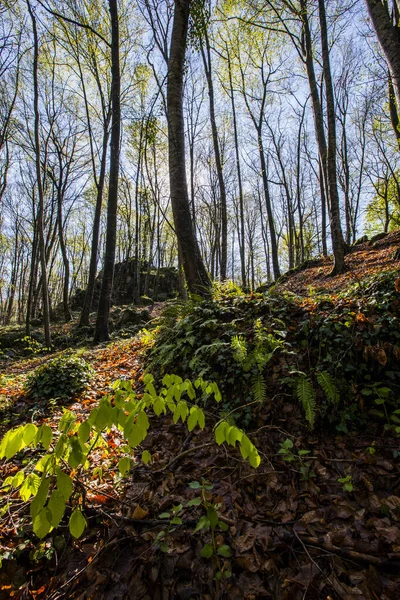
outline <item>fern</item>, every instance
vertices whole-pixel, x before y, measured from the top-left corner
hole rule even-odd
[[[266,398],[266,387],[265,380],[261,372],[255,374],[252,380],[252,391],[254,400],[259,402],[260,404],[264,402]]]
[[[320,371],[316,373],[316,378],[319,384],[323,390],[326,396],[331,403],[336,404],[339,402],[339,395],[338,390],[330,374],[325,371]]]
[[[297,396],[301,403],[307,420],[311,428],[315,427],[314,426],[316,415],[316,394],[313,386],[309,379],[305,377],[300,377],[297,383],[296,388],[296,392]]]
[[[247,346],[245,338],[242,336],[234,336],[231,343],[231,347],[235,353],[233,355],[235,360],[240,363],[243,363],[247,357]]]

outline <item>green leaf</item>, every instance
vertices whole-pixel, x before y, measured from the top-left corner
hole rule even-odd
[[[202,429],[206,428],[205,427],[205,417],[204,413],[202,409],[198,408],[197,411],[198,418],[197,416],[199,427]]]
[[[192,489],[201,489],[202,485],[198,481],[194,481],[189,483],[189,487]]]
[[[153,405],[153,409],[156,416],[160,416],[162,412],[165,412],[165,402],[161,398],[157,397]]]
[[[87,523],[81,511],[77,507],[71,515],[68,526],[70,531],[71,535],[77,539],[81,536],[87,525]]]
[[[211,528],[214,529],[216,528],[218,521],[218,515],[217,511],[214,506],[209,506],[207,509],[207,516],[210,523]]]
[[[221,545],[223,546],[218,547],[217,552],[218,555],[228,558],[232,556],[232,554],[230,546],[226,545]]]
[[[7,460],[11,458],[24,447],[23,435],[24,427],[25,426],[21,426],[14,429],[9,430],[4,437],[0,446],[0,458],[6,457]]]
[[[71,450],[68,459],[68,465],[72,468],[77,468],[83,461],[83,454],[81,445],[77,436],[75,434],[73,437],[69,438],[69,442],[71,446]]]
[[[119,460],[118,465],[118,469],[123,477],[126,473],[129,472],[131,466],[131,462],[129,458],[127,457],[123,457]]]
[[[188,412],[188,407],[186,402],[184,401],[180,401],[177,405],[174,414],[174,423],[175,423],[179,422],[178,421],[180,417],[183,423],[186,419],[189,411]]]
[[[133,448],[137,447],[145,438],[147,434],[148,433],[139,426],[135,424],[132,428],[132,429],[129,435],[128,440],[129,445]]]
[[[245,460],[248,458],[252,450],[252,446],[253,446],[249,439],[246,435],[243,435],[240,446],[240,451],[243,458]]]
[[[208,543],[204,545],[200,552],[201,557],[206,558],[208,558],[207,559],[212,557],[214,553],[214,549],[212,544],[210,543]]]
[[[146,465],[150,463],[152,458],[150,453],[148,450],[144,450],[141,457],[142,460]]]
[[[7,481],[11,482],[12,487],[17,488],[21,486],[24,481],[25,475],[23,470],[20,470],[14,477],[8,477],[4,483],[7,485]]]
[[[237,441],[241,441],[243,437],[243,433],[235,426],[230,426],[226,433],[226,438],[228,443],[234,447],[235,447]]]
[[[198,422],[197,407],[193,407],[190,409],[190,413],[188,419],[188,424],[187,422],[189,433],[193,430],[197,423]]]
[[[197,506],[198,506],[202,503],[201,498],[194,498],[188,502],[186,506],[188,507]]]
[[[59,423],[59,431],[66,434],[70,432],[71,431],[76,420],[76,416],[70,411],[66,409]]]
[[[30,514],[32,518],[36,517],[44,506],[47,499],[50,483],[50,478],[43,478],[37,491],[36,495],[32,501],[30,507]]]
[[[65,512],[66,505],[64,497],[62,493],[57,490],[54,490],[51,495],[47,506],[50,511],[51,515],[51,524],[54,528],[58,526]]]
[[[41,508],[39,512],[34,516],[32,520],[33,530],[36,535],[41,539],[45,537],[49,533],[52,528],[51,521],[51,514],[48,508]]]
[[[55,454],[56,458],[59,458],[64,457],[64,454],[66,450],[68,441],[68,437],[64,434],[62,434],[59,438],[56,445],[55,450]]]
[[[26,502],[32,495],[36,495],[38,491],[41,482],[41,478],[37,475],[31,472],[26,478],[20,490],[20,495],[22,500]]]
[[[249,455],[249,459],[248,459],[251,466],[256,469],[257,468],[258,468],[261,462],[261,459],[257,450],[255,448],[254,451]]]
[[[112,423],[113,410],[109,400],[103,400],[100,404],[94,423],[94,426],[97,431],[101,431],[107,427],[111,427]]]
[[[173,525],[181,525],[182,523],[182,519],[179,517],[176,516],[169,522]]]
[[[229,428],[229,424],[225,421],[223,421],[216,427],[215,432],[215,438],[218,445],[220,445],[226,441],[226,437],[227,431]]]
[[[90,436],[91,427],[90,422],[86,420],[81,423],[78,430],[78,437],[80,442],[83,443],[87,442]]]
[[[150,425],[148,417],[145,411],[142,410],[138,413],[136,422],[137,426],[141,428],[146,434],[147,436],[147,431]]]
[[[56,478],[57,476],[57,489],[62,495],[66,502],[68,501],[72,493],[73,489],[73,484],[71,479],[68,475],[58,468]]]
[[[24,442],[27,446],[31,444],[31,443],[35,438],[38,430],[37,426],[32,423],[28,423],[24,428],[23,436],[23,440]]]
[[[204,529],[208,529],[210,527],[210,523],[209,519],[205,516],[202,516],[197,523],[195,530],[195,533]]]
[[[37,432],[36,437],[35,443],[37,444],[41,443],[42,446],[47,450],[50,446],[51,442],[53,438],[53,433],[51,427],[45,424],[40,427],[39,428]]]

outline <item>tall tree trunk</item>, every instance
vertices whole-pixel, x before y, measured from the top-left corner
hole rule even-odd
[[[61,175],[62,172],[60,168],[60,178],[57,189],[57,205],[58,215],[57,219],[58,223],[58,234],[64,269],[63,295],[62,296],[64,319],[66,323],[71,321],[72,317],[69,305],[69,295],[70,273],[70,267],[65,240],[63,226],[63,214],[62,209],[63,199]]]
[[[278,248],[271,200],[268,181],[266,160],[262,137],[261,127],[257,132],[260,160],[264,193],[269,228],[271,248],[270,247],[271,253],[273,270],[275,281],[280,277],[280,271],[278,253]]]
[[[328,256],[327,243],[327,219],[326,208],[327,210],[326,201],[326,197],[324,183],[323,168],[321,164],[321,159],[319,159],[319,181],[321,197],[321,226],[322,230],[321,235],[322,248],[323,256],[326,257]]]
[[[35,150],[36,172],[38,195],[37,229],[38,239],[39,256],[41,268],[42,288],[43,316],[45,341],[47,348],[51,347],[50,316],[50,308],[47,275],[47,266],[44,236],[44,195],[42,183],[42,175],[40,151],[40,137],[39,133],[40,129],[39,96],[38,73],[38,67],[39,47],[36,23],[36,18],[32,10],[29,0],[27,0],[27,4],[32,23],[34,42],[33,77],[34,97],[34,113],[35,119],[34,130]]]
[[[201,45],[201,51],[208,88],[210,112],[210,118],[212,135],[220,197],[221,238],[220,243],[221,250],[220,271],[220,276],[221,280],[225,280],[227,276],[227,259],[228,237],[227,202],[226,191],[221,156],[215,113],[215,105],[214,88],[212,76],[212,72],[211,49],[208,35],[206,27],[203,34],[205,44],[205,48]]]
[[[247,283],[246,278],[245,240],[244,206],[243,191],[240,158],[237,121],[236,112],[236,105],[235,103],[230,56],[228,51],[227,53],[229,82],[233,121],[236,165],[238,181],[239,203],[239,214],[240,226],[238,230],[238,236],[241,265],[241,272],[242,286],[245,287]]]
[[[396,1],[393,12],[393,19],[390,13],[387,0],[366,0],[367,8],[379,42],[387,61],[391,74],[398,107],[400,105],[400,39],[399,14]]]
[[[84,327],[89,325],[89,319],[93,301],[97,268],[100,233],[101,213],[106,172],[107,154],[107,148],[109,137],[109,129],[108,122],[103,131],[102,150],[99,178],[96,188],[96,201],[92,234],[91,251],[88,280],[83,307],[80,316],[79,327]]]
[[[11,321],[16,290],[19,271],[18,254],[19,256],[19,223],[17,218],[15,225],[15,243],[11,269],[11,274],[8,297],[7,308],[4,323],[5,325],[9,325]]]
[[[323,66],[323,70],[325,86],[328,140],[326,161],[327,187],[329,191],[329,207],[332,243],[334,259],[334,266],[331,274],[341,274],[345,269],[345,247],[341,225],[339,199],[337,180],[336,156],[337,152],[336,139],[336,118],[335,103],[331,73],[330,64],[329,48],[325,7],[325,0],[318,0]]]
[[[169,149],[169,171],[171,202],[175,228],[181,253],[182,263],[189,292],[205,297],[210,295],[211,283],[203,262],[194,230],[190,209],[185,166],[185,149],[183,107],[183,85],[188,26],[191,0],[175,0],[175,6],[169,58],[168,63],[167,102],[168,135]]]
[[[121,85],[120,77],[119,42],[119,25],[117,0],[109,0],[109,6],[111,21],[111,43],[112,109],[111,144],[108,200],[107,209],[107,220],[106,243],[102,283],[94,338],[95,342],[107,341],[109,337],[109,315],[111,304],[111,296],[113,283],[116,245],[118,190],[120,147],[121,117],[120,96],[120,89]]]
[[[393,85],[391,74],[389,69],[388,74],[388,90],[389,106],[391,122],[400,150],[400,123],[396,101],[396,97]]]

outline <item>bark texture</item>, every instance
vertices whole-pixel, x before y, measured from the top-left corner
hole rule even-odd
[[[189,292],[204,297],[210,295],[211,283],[201,256],[191,217],[185,166],[185,149],[183,107],[184,70],[190,8],[191,4],[190,0],[175,0],[174,18],[171,38],[170,53],[168,63],[167,102],[168,135],[169,149],[169,169],[171,204],[173,212],[175,229],[181,254],[182,263]]]
[[[117,0],[109,0],[109,5],[111,20],[112,97],[112,117],[109,186],[107,212],[107,220],[106,243],[103,273],[102,284],[96,323],[95,342],[105,341],[109,339],[109,316],[114,273],[116,243],[118,192],[121,121],[120,88],[119,31]]]
[[[391,74],[398,107],[400,104],[400,39],[399,16],[399,9],[397,4],[397,0],[393,1],[393,10],[391,15],[387,0],[366,0],[367,8],[379,42],[387,61]]]

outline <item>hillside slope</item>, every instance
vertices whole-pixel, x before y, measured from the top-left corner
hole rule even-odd
[[[282,277],[278,285],[280,289],[288,290],[299,295],[306,296],[311,293],[337,293],[354,283],[361,283],[365,277],[372,276],[389,270],[400,269],[400,260],[393,259],[396,251],[400,246],[400,229],[374,242],[368,241],[356,246],[352,246],[349,253],[346,257],[346,265],[348,269],[346,273],[332,277],[328,275],[332,267],[332,261],[330,257],[309,261],[299,269],[290,271]]]

